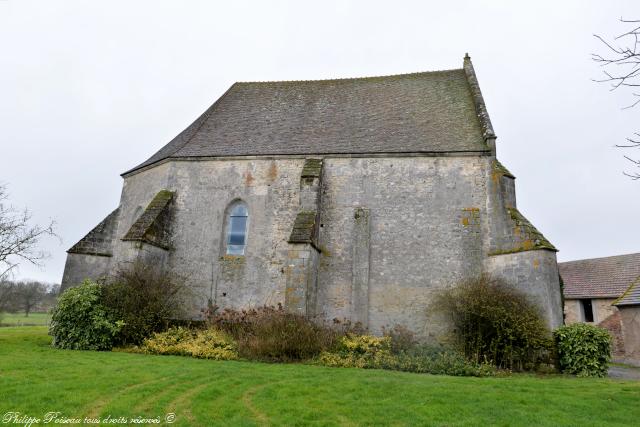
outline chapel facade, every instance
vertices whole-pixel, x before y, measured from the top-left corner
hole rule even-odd
[[[196,319],[208,305],[238,308],[282,304],[287,310],[324,319],[350,319],[379,334],[385,326],[404,325],[422,337],[437,339],[446,327],[432,306],[434,295],[442,289],[483,273],[503,278],[538,303],[550,328],[562,325],[562,303],[555,247],[518,211],[513,176],[496,158],[496,138],[470,58],[466,56],[461,69],[380,77],[311,81],[236,83],[199,118],[145,162],[123,174],[124,183],[119,206],[68,251],[62,288],[78,284],[85,278],[99,278],[130,262],[143,261],[185,277],[195,294],[190,311]]]

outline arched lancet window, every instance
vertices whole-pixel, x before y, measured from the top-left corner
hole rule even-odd
[[[227,225],[227,244],[226,255],[244,255],[246,245],[246,241],[248,214],[248,210],[246,206],[243,202],[236,202],[230,207]]]

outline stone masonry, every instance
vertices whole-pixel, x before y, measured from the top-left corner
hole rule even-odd
[[[410,75],[315,82],[285,82],[236,84],[195,122],[148,161],[126,173],[119,208],[69,251],[62,286],[74,286],[86,277],[99,278],[135,260],[150,262],[186,277],[194,295],[189,310],[196,319],[208,305],[237,308],[281,304],[291,311],[323,320],[347,319],[380,334],[385,327],[402,324],[426,340],[441,341],[449,328],[432,302],[436,293],[467,278],[487,273],[504,278],[538,302],[551,328],[563,323],[555,248],[516,208],[514,176],[496,159],[495,137],[470,59],[466,57],[463,69]],[[227,255],[230,206],[240,200],[247,206],[246,244],[243,255]]]

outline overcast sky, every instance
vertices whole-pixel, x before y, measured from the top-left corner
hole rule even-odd
[[[118,205],[122,183],[119,174],[145,160],[189,124],[235,81],[313,79],[380,75],[459,68],[466,51],[471,55],[496,133],[498,157],[515,174],[519,209],[560,249],[559,261],[640,251],[637,217],[640,210],[640,185],[621,174],[630,167],[615,144],[640,129],[640,106],[633,110],[620,110],[630,102],[630,94],[608,92],[607,86],[590,81],[601,73],[589,55],[601,48],[592,33],[613,36],[624,31],[619,17],[640,19],[639,1],[446,1],[429,2],[377,1],[260,2],[160,1],[52,1],[0,0],[0,182],[7,184],[13,206],[30,208],[34,222],[45,224],[49,218],[55,219],[62,244],[54,239],[42,240],[42,247],[52,254],[42,269],[22,265],[18,277],[60,282],[67,250]]]

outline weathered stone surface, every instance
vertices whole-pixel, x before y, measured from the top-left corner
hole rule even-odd
[[[640,367],[640,305],[625,305],[619,307],[621,319],[622,329],[624,340],[625,350],[624,361]]]
[[[495,238],[513,244],[512,224],[502,198],[492,198],[494,165],[491,156],[462,156],[458,157],[352,158],[325,158],[318,182],[304,183],[303,170],[306,159],[173,161],[125,178],[116,236],[124,236],[161,188],[174,192],[172,222],[173,236],[170,252],[156,253],[116,239],[111,268],[139,258],[141,253],[188,279],[194,293],[192,312],[196,318],[209,301],[221,307],[243,307],[281,303],[294,311],[331,319],[367,320],[371,332],[380,333],[383,327],[402,323],[426,339],[440,340],[447,329],[431,304],[435,293],[464,279],[487,271],[503,275],[542,304],[550,324],[558,325],[562,318],[555,253],[546,249],[489,257]],[[238,200],[245,201],[249,211],[245,256],[225,256],[227,206]],[[316,242],[291,243],[291,231],[298,215],[312,201],[318,210]],[[495,227],[496,218],[503,218],[504,228]],[[312,187],[309,198],[302,194]],[[311,225],[311,215],[304,222]]]
[[[363,208],[356,208],[354,212],[353,258],[352,269],[352,295],[351,302],[353,314],[353,321],[362,325],[363,327],[368,328],[369,308],[369,283],[370,261],[370,210]]]
[[[65,265],[63,276],[61,283],[61,292],[70,287],[80,285],[85,279],[98,280],[106,276],[109,272],[111,261],[110,257],[73,253],[68,253]]]
[[[507,254],[489,256],[486,260],[486,271],[493,276],[501,278],[530,297],[533,302],[539,305],[549,326],[555,328],[563,324],[563,316],[560,292],[559,277],[555,252],[548,250],[532,250]]]
[[[167,190],[161,190],[155,196],[146,208],[133,224],[122,240],[127,241],[137,241],[145,243],[165,249],[169,249],[170,245],[171,227],[171,202],[173,198],[173,193]]]
[[[75,254],[79,254],[112,257],[112,241],[114,237],[114,233],[116,226],[119,211],[119,207],[112,212],[83,238],[69,249],[66,253]]]
[[[298,213],[295,219],[290,237],[289,238],[289,243],[313,243],[315,238],[316,220],[317,212],[313,211],[303,211]]]

